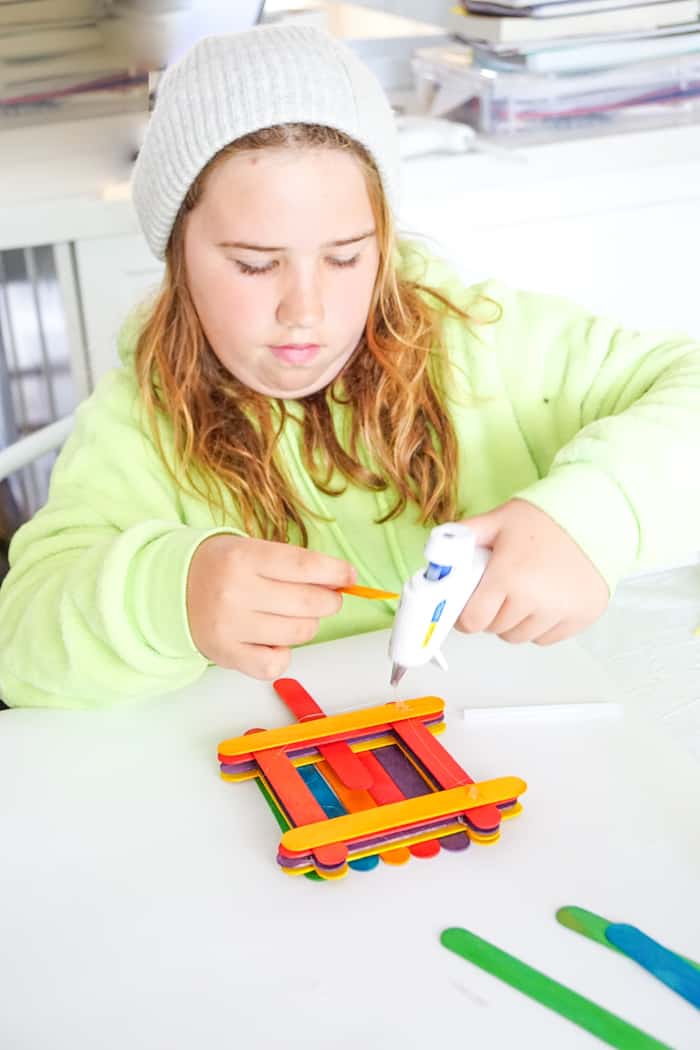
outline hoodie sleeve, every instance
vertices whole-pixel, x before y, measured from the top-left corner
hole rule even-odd
[[[578,543],[606,579],[611,592],[623,575],[646,565],[685,558],[700,549],[700,488],[696,482],[700,457],[700,344],[679,333],[645,333],[621,328],[609,319],[596,317],[562,299],[495,288],[490,293],[503,310],[494,339],[500,367],[522,435],[538,468],[539,479],[515,494],[547,512]]]
[[[75,428],[54,467],[48,502],[14,537],[10,549],[11,569],[0,590],[0,696],[9,706],[101,707],[125,700],[143,698],[179,688],[199,678],[208,664],[192,643],[186,612],[186,583],[190,560],[200,542],[220,531],[242,534],[237,528],[216,528],[206,511],[196,523],[186,521],[179,492],[141,424],[135,383],[127,370],[111,373],[78,412]]]

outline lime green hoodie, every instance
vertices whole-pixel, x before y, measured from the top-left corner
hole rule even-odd
[[[621,576],[641,565],[693,551],[700,542],[700,346],[679,335],[628,332],[559,298],[511,290],[495,281],[466,289],[450,269],[412,244],[401,247],[403,271],[442,291],[484,324],[446,319],[443,334],[451,368],[448,401],[459,442],[459,494],[464,516],[482,513],[518,494],[544,510],[574,538],[613,589]],[[136,331],[133,322],[119,340],[123,367],[108,374],[78,412],[76,426],[54,468],[47,505],[16,534],[11,546],[11,570],[0,592],[0,696],[11,706],[97,707],[174,690],[198,679],[208,663],[193,645],[186,616],[185,589],[190,557],[205,537],[220,531],[242,532],[234,505],[223,530],[205,503],[175,486],[144,428],[132,360]],[[375,524],[387,507],[386,496],[350,486],[341,496],[329,497],[314,488],[300,458],[298,423],[288,422],[279,449],[289,475],[307,504],[328,520],[308,520],[309,547],[350,560],[362,584],[396,590],[421,563],[426,531],[410,506],[397,521]],[[346,600],[341,613],[322,622],[318,641],[391,626],[393,604]]]

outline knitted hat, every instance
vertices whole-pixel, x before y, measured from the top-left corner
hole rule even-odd
[[[391,108],[378,80],[354,53],[327,33],[311,25],[282,23],[258,27],[242,33],[204,37],[164,74],[158,88],[156,103],[133,174],[132,195],[143,232],[154,254],[162,260],[180,206],[195,178],[221,148],[250,132],[281,124],[302,123],[327,126],[348,134],[368,150],[376,164],[390,205],[396,206],[399,162],[398,138]]]

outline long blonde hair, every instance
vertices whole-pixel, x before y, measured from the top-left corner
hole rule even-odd
[[[209,172],[226,158],[243,151],[285,147],[333,148],[351,152],[362,166],[376,226],[379,266],[363,339],[340,375],[329,386],[298,401],[301,408],[302,459],[317,489],[337,496],[350,483],[372,491],[386,491],[393,503],[381,522],[400,515],[409,503],[417,506],[422,524],[453,520],[457,514],[457,442],[452,423],[443,403],[444,356],[440,347],[442,317],[448,312],[468,317],[439,293],[403,277],[395,268],[393,223],[377,169],[367,151],[348,136],[323,126],[297,124],[276,126],[249,134],[221,150],[194,181],[179,211],[167,249],[164,281],[140,332],[136,349],[136,368],[150,430],[170,474],[225,516],[226,492],[232,496],[246,532],[268,539],[308,543],[304,518],[312,513],[290,484],[276,456],[280,434],[291,412],[285,400],[273,400],[245,386],[226,370],[208,344],[188,290],[184,256],[184,218],[200,201]],[[342,444],[334,426],[333,403],[350,405],[349,435]],[[163,415],[172,422],[175,463],[164,453],[160,423]]]

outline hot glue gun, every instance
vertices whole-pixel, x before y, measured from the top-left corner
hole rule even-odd
[[[441,651],[442,644],[482,577],[491,553],[488,549],[476,546],[473,532],[465,524],[447,523],[436,527],[431,532],[424,550],[427,566],[414,574],[404,584],[389,643],[389,654],[392,662],[391,685],[396,687],[408,668],[421,666],[432,660],[443,669],[447,670],[447,663]]]

